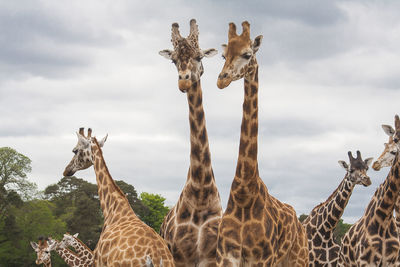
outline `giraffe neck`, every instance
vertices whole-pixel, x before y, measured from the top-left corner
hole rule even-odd
[[[104,225],[109,224],[115,223],[124,216],[118,216],[119,213],[125,213],[125,216],[129,214],[136,217],[124,193],[116,184],[109,172],[102,154],[101,148],[95,138],[92,144],[92,152],[94,165],[94,169],[96,174],[96,179],[98,187],[98,192],[100,203],[104,218]]]
[[[47,262],[43,262],[43,266],[46,267],[51,267],[52,266],[51,261],[51,260]]]
[[[355,185],[355,184],[351,182],[347,173],[345,177],[341,182],[338,187],[330,196],[327,200],[316,207],[313,210],[310,214],[309,218],[307,218],[307,221],[311,221],[316,220],[317,228],[324,227],[325,232],[332,231],[336,228],[339,221],[350,198]]]
[[[394,207],[395,211],[395,217],[396,225],[399,232],[400,230],[400,197],[397,197],[397,199],[396,203]]]
[[[190,166],[187,181],[185,187],[189,190],[184,190],[185,197],[185,201],[192,199],[191,203],[193,204],[200,205],[209,203],[210,199],[220,195],[212,193],[215,191],[217,193],[214,176],[211,164],[211,159],[207,132],[202,99],[202,92],[200,80],[194,83],[187,93],[187,97],[189,108],[190,140],[190,145],[191,149],[190,154]]]
[[[392,218],[393,214],[393,210],[397,201],[400,188],[400,176],[399,172],[400,167],[399,154],[397,154],[392,166],[387,177],[383,183],[379,187],[376,191],[373,198],[367,208],[366,212],[366,216],[375,217],[377,221],[381,223],[387,220]]]
[[[57,246],[56,251],[63,260],[70,266],[80,266],[81,259],[73,252],[71,250],[64,248],[58,247]]]
[[[258,67],[256,64],[252,73],[244,77],[244,94],[243,111],[241,129],[239,151],[238,161],[237,163],[235,179],[237,178],[241,181],[248,182],[258,177],[258,163],[257,159],[258,143]]]
[[[88,261],[92,260],[93,256],[93,254],[92,250],[87,247],[82,241],[74,237],[73,238],[72,246],[81,258],[85,256],[86,256]],[[85,253],[86,252],[88,253]]]

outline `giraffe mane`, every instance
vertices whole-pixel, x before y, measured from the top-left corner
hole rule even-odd
[[[104,164],[105,173],[112,179],[110,179],[112,184],[113,184],[115,188],[123,197],[129,206],[130,208],[130,205],[128,199],[127,199],[125,194],[115,182],[115,181],[112,177],[110,173],[106,164]],[[92,137],[92,139],[97,147],[99,151],[99,154],[104,163],[105,162],[104,159],[102,149],[101,149],[99,144],[96,138],[97,137]]]

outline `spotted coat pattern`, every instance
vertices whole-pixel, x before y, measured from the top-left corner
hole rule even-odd
[[[258,66],[255,56],[255,48],[251,49],[254,43],[250,39],[249,26],[248,22],[243,22],[243,35],[236,35],[236,27],[231,23],[228,37],[229,41],[224,54],[226,61],[218,80],[218,87],[222,89],[230,84],[230,81],[240,78],[244,78],[244,98],[239,150],[236,172],[231,188],[227,206],[218,229],[217,265],[222,267],[245,266],[308,266],[308,251],[307,240],[304,228],[298,220],[294,209],[289,205],[281,202],[269,194],[267,188],[259,176],[257,156],[258,122]],[[246,60],[247,63],[238,70],[234,65]],[[260,43],[260,36],[255,40]],[[239,73],[238,77],[232,77]],[[243,55],[239,54],[248,51]]]

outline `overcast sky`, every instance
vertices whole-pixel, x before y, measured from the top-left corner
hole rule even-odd
[[[216,81],[224,62],[221,56],[221,44],[227,42],[228,22],[235,22],[240,33],[242,20],[250,21],[252,38],[261,34],[265,37],[257,55],[259,66],[259,161],[260,175],[272,195],[294,206],[298,214],[308,214],[312,208],[327,198],[343,179],[345,172],[338,164],[338,160],[348,161],[347,151],[361,150],[363,158],[380,156],[387,138],[379,125],[393,123],[394,115],[400,111],[400,3],[396,1],[183,1],[97,1],[14,1],[0,0],[0,146],[12,147],[32,160],[32,171],[28,177],[41,189],[60,180],[65,167],[72,157],[72,150],[77,140],[75,133],[79,127],[92,127],[95,135],[100,138],[108,133],[109,137],[103,150],[105,159],[113,178],[131,183],[140,192],[158,193],[164,196],[168,205],[175,205],[185,181],[189,164],[189,131],[187,98],[178,89],[176,67],[157,53],[162,49],[173,49],[170,41],[171,23],[179,22],[182,35],[188,35],[190,18],[195,18],[199,25],[201,49],[215,48],[219,50],[218,56],[203,59],[205,72],[202,77],[203,98],[213,166],[223,206],[226,205],[237,161],[243,96],[243,81],[236,81],[224,90],[217,89]],[[372,181],[371,187],[356,186],[344,215],[345,222],[352,223],[362,215],[376,188],[386,178],[388,168],[379,172],[369,171]],[[95,184],[95,173],[91,168],[76,175]]]

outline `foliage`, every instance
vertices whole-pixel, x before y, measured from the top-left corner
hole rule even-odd
[[[20,208],[13,208],[12,212],[12,216],[8,216],[3,225],[0,226],[0,240],[5,241],[0,243],[0,262],[4,263],[7,266],[28,266],[32,264],[36,258],[36,254],[29,244],[30,240],[36,242],[39,236],[51,236],[54,238],[60,238],[66,230],[66,223],[60,219],[55,217],[53,213],[54,205],[48,201],[44,200],[34,200],[25,202]]]
[[[309,216],[305,214],[301,214],[298,219],[299,219],[299,220],[301,223]]]
[[[71,177],[64,177],[56,184],[51,185],[46,188],[44,192],[45,198],[48,199],[55,204],[55,214],[67,223],[68,232],[73,233],[79,233],[80,239],[92,249],[94,249],[101,231],[103,219],[97,194],[97,185],[88,182],[82,179],[73,176]]]
[[[0,221],[4,220],[9,214],[10,209],[13,205],[18,206],[22,205],[23,199],[28,199],[30,194],[31,195],[35,188],[34,184],[27,181],[27,173],[31,171],[31,160],[27,157],[13,149],[8,147],[2,147],[0,150]]]
[[[334,241],[338,244],[340,245],[341,243],[341,241],[346,232],[349,230],[352,225],[351,224],[343,223],[343,219],[340,219],[337,226],[336,227],[333,233],[334,237]]]
[[[165,198],[160,195],[143,192],[140,196],[141,200],[143,203],[147,208],[143,214],[141,214],[141,218],[145,223],[153,228],[157,232],[159,232],[159,230],[164,218],[170,209],[164,205]]]
[[[8,147],[2,147],[0,150],[0,189],[13,190],[23,197],[27,197],[32,193],[32,189],[35,189],[35,185],[27,180],[27,173],[31,172],[31,161],[29,158],[13,149]]]

